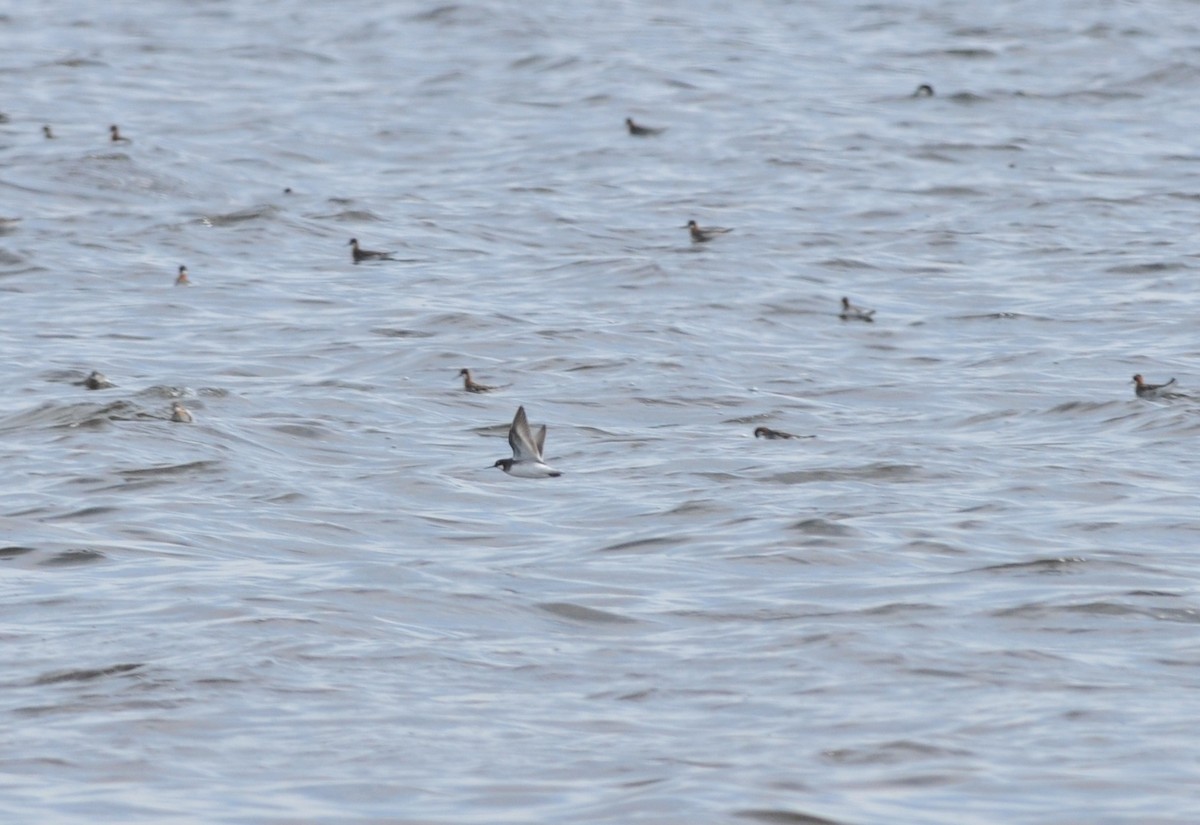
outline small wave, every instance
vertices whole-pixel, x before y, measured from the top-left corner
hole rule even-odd
[[[809,814],[782,809],[746,809],[733,812],[740,818],[750,819],[770,825],[845,825],[844,821],[834,820]]]
[[[65,682],[78,682],[91,681],[115,675],[119,675],[132,672],[143,667],[143,663],[124,663],[102,668],[97,668],[61,671],[48,673],[36,678],[33,682],[34,685],[44,685],[57,684]]]
[[[554,615],[576,621],[604,624],[617,624],[636,623],[636,620],[606,611],[596,609],[571,603],[557,602],[537,604],[538,608]]]
[[[54,567],[73,566],[92,563],[105,560],[106,556],[98,551],[86,549],[75,549],[57,553],[38,563],[41,567]],[[92,508],[96,510],[113,511],[117,508]],[[74,518],[81,514],[70,514],[70,518]],[[85,516],[87,511],[81,511]]]
[[[205,226],[220,227],[233,226],[252,221],[275,216],[280,211],[275,207],[268,204],[222,214],[203,216],[197,220]]]

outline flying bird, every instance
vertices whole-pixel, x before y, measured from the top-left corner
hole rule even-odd
[[[561,473],[546,464],[543,459],[543,451],[547,430],[545,424],[540,427],[535,438],[530,429],[524,407],[519,406],[509,430],[508,440],[513,452],[513,458],[498,459],[493,466],[501,468],[507,473],[514,476],[530,478],[559,477]]]

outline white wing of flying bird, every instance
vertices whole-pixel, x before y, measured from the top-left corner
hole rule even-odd
[[[537,462],[541,460],[542,452],[540,445],[544,444],[545,426],[543,425],[539,433],[539,441],[535,442],[532,436],[524,407],[520,406],[515,416],[509,432],[508,440],[514,454],[514,460],[518,462],[527,461]]]

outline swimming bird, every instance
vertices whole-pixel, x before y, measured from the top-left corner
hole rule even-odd
[[[464,389],[469,392],[476,393],[484,393],[496,389],[496,387],[480,384],[474,381],[469,368],[462,368],[458,375],[464,378]]]
[[[868,322],[873,322],[874,309],[867,309],[853,305],[847,297],[842,297],[841,302],[842,307],[839,317],[843,320],[856,320]]]
[[[46,139],[53,139],[54,135],[49,125],[43,125],[42,130],[43,134]]]
[[[1135,392],[1137,397],[1150,399],[1168,397],[1172,394],[1169,389],[1175,385],[1176,381],[1174,377],[1162,384],[1145,384],[1142,374],[1137,374],[1133,376],[1132,380],[1135,385]]]
[[[391,252],[384,252],[362,249],[359,245],[357,238],[351,238],[348,245],[352,247],[352,257],[355,264],[364,260],[394,260]]]
[[[190,286],[192,282],[189,280],[187,267],[180,264],[178,271],[178,275],[174,283],[175,286]]]
[[[115,386],[103,374],[98,371],[93,371],[83,380],[82,385],[89,390],[95,390],[109,388]]]
[[[699,227],[694,219],[688,221],[684,228],[689,228],[692,242],[706,242],[718,235],[728,233],[732,231],[732,229],[720,227]]]
[[[497,460],[493,466],[501,468],[507,473],[514,476],[529,478],[558,477],[562,474],[543,462],[543,452],[547,426],[543,425],[538,430],[536,438],[531,433],[524,408],[520,406],[516,413],[509,431],[508,440],[513,452],[513,458]]]
[[[118,126],[114,124],[110,126],[110,141],[116,143],[131,143],[130,139],[125,137],[120,134]]]
[[[635,123],[631,118],[627,117],[625,120],[630,135],[642,137],[658,135],[665,131],[665,127],[661,128],[643,126]]]
[[[754,436],[758,438],[773,439],[815,438],[815,436],[811,435],[800,436],[793,434],[768,428],[764,426],[759,426],[754,431]]]
[[[927,97],[931,97],[935,95],[933,87],[928,84],[921,84],[916,89],[911,96],[916,98]]]
[[[179,423],[193,423],[193,415],[183,405],[180,401],[173,401],[171,407],[172,410],[171,421]]]

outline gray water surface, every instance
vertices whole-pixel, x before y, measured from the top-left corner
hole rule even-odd
[[[0,811],[7,822],[768,823],[1195,823],[1200,803],[1197,438],[1200,428],[1196,210],[1200,181],[1200,24],[1194,3],[464,3],[148,2],[111,5],[55,0],[4,9],[0,148],[0,452],[0,631],[4,644]],[[561,479],[516,480],[493,468],[518,405],[549,430],[546,453]],[[1153,402],[1134,397],[1131,375],[1178,380],[1182,396]],[[734,228],[709,244],[689,243],[686,220]],[[841,296],[878,310],[872,324],[838,319]],[[352,264],[349,237],[398,260]],[[465,366],[497,392],[468,395],[455,375]],[[627,116],[667,131],[644,140],[625,133]],[[756,441],[759,424],[816,438]],[[95,369],[116,385],[91,392],[77,383]],[[191,426],[168,421],[177,398],[195,414]],[[171,285],[182,263],[195,285]],[[107,141],[112,122],[133,142]]]

